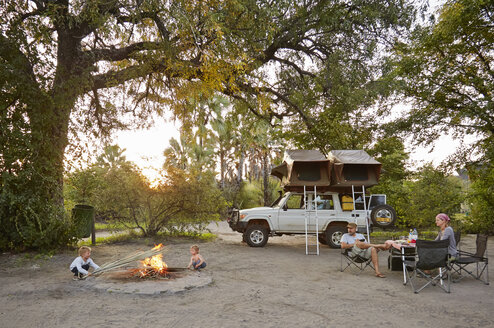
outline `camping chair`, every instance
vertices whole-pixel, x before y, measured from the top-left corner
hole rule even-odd
[[[475,254],[464,251],[458,251],[458,255],[457,259],[452,262],[453,266],[453,271],[461,276],[459,278],[454,280],[453,282],[456,282],[464,278],[467,275],[462,275],[463,271],[467,273],[471,276],[487,285],[489,284],[488,269],[487,245],[488,235],[482,234],[477,234],[476,243],[476,250]],[[469,271],[466,267],[471,264],[476,264],[476,271]]]
[[[418,293],[423,289],[429,285],[438,286],[448,293],[450,292],[450,284],[451,280],[449,254],[448,253],[449,239],[444,240],[433,241],[419,240],[416,241],[416,247],[418,260],[414,261],[405,260],[404,262],[406,266],[414,269],[411,271],[405,270],[407,275],[407,284],[409,281],[414,293]],[[430,270],[438,268],[440,269],[437,275],[430,274],[425,272],[426,270]],[[424,277],[426,281],[426,283],[419,287],[417,286],[419,278]]]
[[[455,240],[457,249],[459,249],[459,245],[461,237],[461,230],[457,229],[459,230],[455,230],[454,233]]]
[[[349,268],[353,267],[358,269],[357,275],[358,275],[368,267],[374,269],[371,258],[367,259],[359,255],[354,255],[350,253],[351,249],[352,248],[346,249],[341,248],[340,267],[340,271],[342,272]],[[345,267],[342,266],[345,261]]]

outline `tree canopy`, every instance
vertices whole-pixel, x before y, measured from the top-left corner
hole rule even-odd
[[[494,102],[492,90],[494,90],[494,3],[486,0],[449,0],[441,9],[437,21],[416,28],[408,41],[397,45],[395,49],[396,69],[392,78],[401,81],[405,97],[412,101],[412,107],[408,114],[404,115],[391,127],[412,132],[418,142],[428,142],[451,131],[459,136],[476,135],[481,139],[475,146],[477,154],[486,155],[486,147],[493,142],[494,124]],[[472,149],[467,149],[466,158],[471,160]]]
[[[65,151],[73,136],[81,132],[104,136],[114,129],[145,124],[150,113],[172,110],[176,117],[186,119],[189,113],[185,102],[188,97],[199,94],[207,96],[222,93],[258,117],[268,120],[296,115],[308,131],[314,131],[313,116],[320,112],[351,113],[361,105],[370,104],[380,89],[377,80],[381,72],[381,51],[390,45],[390,41],[410,26],[415,8],[406,0],[336,1],[316,0],[282,1],[262,0],[191,1],[125,0],[21,0],[8,2],[0,8],[0,99],[2,117],[2,144],[9,144],[0,155],[2,175],[0,201],[2,217],[10,227],[31,226],[34,234],[42,230],[56,217],[61,219],[62,193]],[[50,211],[38,206],[30,215],[18,210],[27,197],[37,204],[49,204]]]

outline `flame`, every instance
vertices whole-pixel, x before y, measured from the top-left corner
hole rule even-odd
[[[158,254],[156,255],[145,259],[140,263],[142,264],[144,268],[139,270],[140,277],[144,277],[150,275],[151,273],[164,274],[167,270],[168,266],[167,265],[162,259],[162,254]]]
[[[163,245],[161,242],[159,245],[155,245],[154,249],[153,247],[152,250],[160,250],[163,246]]]

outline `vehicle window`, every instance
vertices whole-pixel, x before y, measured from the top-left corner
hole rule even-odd
[[[288,209],[299,209],[304,208],[303,195],[291,195],[286,204]]]
[[[373,195],[371,201],[370,207],[374,207],[380,205],[382,205],[386,203],[385,200],[385,196],[383,195]]]
[[[285,197],[280,194],[280,196],[272,203],[270,207],[279,207],[280,201]]]
[[[317,209],[320,210],[332,210],[334,209],[334,205],[332,195],[319,195],[316,200],[317,204]]]

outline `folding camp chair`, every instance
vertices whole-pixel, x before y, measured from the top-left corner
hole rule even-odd
[[[452,282],[456,282],[464,278],[466,275],[462,274],[463,271],[467,273],[471,276],[487,285],[489,284],[488,269],[487,245],[488,235],[481,234],[477,234],[476,243],[476,250],[475,254],[464,251],[458,251],[458,256],[452,263],[453,265],[452,270],[456,273],[461,276]],[[476,271],[472,270],[471,271],[466,268],[469,264],[476,264]]]
[[[459,245],[461,237],[461,232],[458,228],[458,230],[455,230],[454,233],[455,240],[457,249],[459,249]]]
[[[450,284],[451,280],[450,267],[450,262],[448,253],[449,239],[444,240],[433,241],[419,240],[416,241],[416,252],[418,259],[415,261],[404,260],[405,265],[413,269],[412,271],[405,270],[407,275],[407,285],[409,281],[414,293],[418,293],[423,289],[429,285],[438,286],[448,293],[450,292]],[[437,269],[438,267],[439,271],[436,275],[426,272],[428,270]],[[421,278],[425,279],[426,283],[419,287],[418,285]]]
[[[349,249],[343,249],[342,247],[341,251],[340,266],[340,271],[342,272],[346,270],[346,269],[350,267],[351,268],[353,267],[358,269],[357,275],[358,275],[368,267],[374,269],[371,258],[367,259],[359,255],[355,255],[351,254],[351,248]],[[343,267],[343,262],[345,262],[345,267]]]

